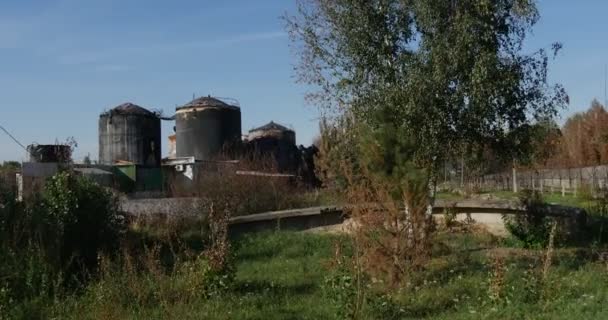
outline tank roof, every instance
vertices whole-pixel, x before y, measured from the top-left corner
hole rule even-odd
[[[202,108],[207,107],[224,108],[228,108],[232,109],[234,108],[239,109],[239,107],[234,105],[229,104],[217,98],[209,96],[206,96],[197,98],[182,106],[177,108],[177,110],[182,109],[201,107]]]
[[[276,123],[272,121],[260,127],[252,129],[248,132],[261,131],[289,131],[293,132],[293,130],[286,127],[282,125]]]
[[[128,102],[120,105],[114,108],[109,111],[102,114],[102,116],[107,115],[131,115],[144,116],[155,117],[156,114],[142,107],[132,103]]]

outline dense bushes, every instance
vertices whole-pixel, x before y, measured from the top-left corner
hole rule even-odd
[[[56,247],[47,248],[59,254],[62,264],[73,263],[81,264],[88,268],[94,267],[97,263],[98,254],[102,252],[111,252],[118,248],[120,237],[123,227],[124,218],[119,214],[117,198],[108,190],[101,187],[88,179],[75,177],[66,173],[55,176],[48,181],[41,200],[34,212],[35,221],[43,221],[48,224],[42,232],[52,232],[42,236],[47,238],[46,243]],[[52,240],[58,242],[52,244]]]
[[[124,220],[118,211],[118,204],[115,196],[109,191],[84,178],[76,177],[68,173],[61,173],[49,179],[43,193],[24,203],[16,202],[14,195],[9,189],[0,191],[0,278],[0,286],[6,301],[18,301],[30,303],[43,296],[54,295],[66,288],[78,285],[96,270],[98,256],[103,253],[109,253],[118,248]]]
[[[0,320],[7,314],[10,318],[41,318],[54,317],[48,313],[61,308],[56,302],[78,294],[91,299],[89,307],[113,308],[118,304],[130,304],[136,308],[206,299],[222,293],[233,284],[235,269],[227,232],[228,220],[239,200],[232,195],[220,191],[208,195],[210,201],[205,203],[208,218],[197,232],[195,251],[179,231],[162,230],[162,236],[146,235],[126,229],[126,219],[119,211],[118,200],[113,193],[89,180],[66,173],[61,173],[48,180],[42,193],[24,202],[16,202],[11,190],[3,190],[0,194]],[[115,318],[112,309],[97,310],[109,318]],[[106,299],[113,303],[97,303]]]
[[[525,248],[541,248],[546,246],[550,235],[553,222],[551,218],[547,216],[547,208],[542,198],[542,194],[536,191],[525,190],[520,193],[520,202],[525,211],[524,213],[512,216],[503,216],[506,228],[513,237],[519,241]]]

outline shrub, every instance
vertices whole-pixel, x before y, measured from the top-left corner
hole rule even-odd
[[[317,204],[310,201],[310,198],[305,196],[305,191],[295,185],[285,178],[278,178],[250,175],[231,175],[209,174],[199,179],[199,187],[198,194],[205,201],[212,202],[214,197],[220,192],[235,198],[236,200],[232,216],[252,214],[271,211],[307,207]]]
[[[349,259],[342,254],[342,243],[336,243],[336,252],[330,274],[324,278],[323,288],[326,295],[332,302],[332,304],[336,310],[336,317],[339,319],[358,319],[362,317],[362,309],[365,302],[365,287],[364,283],[368,282],[362,273],[357,259]]]
[[[45,298],[58,296],[68,285],[78,285],[96,269],[98,255],[104,252],[113,252],[118,246],[122,229],[122,220],[118,210],[116,198],[108,191],[88,180],[75,177],[68,173],[60,173],[49,180],[43,193],[27,203],[17,203],[12,192],[5,190],[0,193],[0,271],[0,287],[6,300],[19,301],[20,306],[14,307],[28,309],[27,304]]]
[[[199,168],[195,173],[193,186],[182,186],[178,184],[170,185],[170,192],[173,196],[184,197],[199,197],[203,201],[212,202],[215,196],[221,193],[229,195],[237,200],[232,212],[232,216],[244,215],[272,211],[307,207],[319,205],[323,199],[316,197],[311,197],[310,189],[299,183],[295,176],[279,175],[275,165],[268,158],[245,157],[230,162],[212,161],[208,164],[209,168]]]
[[[48,180],[39,203],[33,210],[33,218],[38,234],[45,243],[40,244],[51,254],[57,254],[60,264],[66,267],[83,267],[90,269],[97,265],[98,255],[103,252],[111,252],[118,248],[120,236],[124,229],[124,217],[119,213],[118,200],[110,191],[96,184],[90,180],[67,173],[59,173]]]
[[[208,221],[208,248],[202,253],[208,263],[208,277],[207,290],[213,292],[218,292],[227,289],[233,282],[235,275],[235,267],[233,254],[231,250],[231,245],[228,236],[229,219],[239,199],[234,198],[229,194],[213,194],[212,200],[208,204],[206,209]]]
[[[2,184],[0,184],[0,247],[4,247],[9,245],[16,246],[22,243],[21,239],[25,226],[26,219],[25,218],[25,211],[22,205],[15,200],[15,195],[13,191]]]
[[[538,191],[524,190],[520,194],[520,203],[524,209],[524,213],[511,216],[503,216],[506,228],[512,236],[519,240],[524,247],[529,248],[542,248],[546,246],[549,240],[552,220],[547,215],[547,210],[541,195]]]
[[[397,288],[407,281],[408,275],[423,268],[429,259],[434,225],[427,213],[429,204],[428,193],[428,186],[423,182],[412,179],[403,183],[399,190],[395,190],[391,184],[376,180],[372,178],[365,183],[359,182],[351,185],[347,191],[348,202],[353,204],[350,213],[356,225],[354,232],[355,248],[361,254],[362,267],[367,275],[383,280],[387,285]]]
[[[450,230],[457,224],[456,218],[457,220],[457,213],[454,207],[453,206],[451,207],[446,207],[444,210],[443,217],[443,221],[446,228]]]
[[[595,200],[593,187],[587,184],[581,184],[578,191],[578,198],[583,201],[590,201]]]
[[[168,279],[168,281],[176,281],[182,283],[177,285],[191,298],[210,298],[221,294],[227,291],[232,285],[234,281],[234,273],[232,268],[216,269],[206,256],[202,255],[191,261],[186,261],[179,265],[172,279]]]

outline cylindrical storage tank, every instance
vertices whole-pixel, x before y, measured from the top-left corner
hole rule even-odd
[[[35,144],[27,146],[27,150],[29,154],[30,162],[43,163],[67,163],[71,162],[72,150],[71,146],[67,145],[60,145],[56,144],[52,145],[42,145]]]
[[[251,141],[261,138],[270,138],[279,140],[287,144],[296,145],[296,138],[295,131],[288,128],[279,124],[275,123],[272,121],[265,125],[258,128],[253,129],[249,131],[248,140]]]
[[[197,160],[211,160],[218,156],[222,151],[232,150],[240,144],[241,140],[241,113],[239,107],[209,96],[196,99],[185,105],[176,109],[176,149],[177,157],[189,157],[193,156]]]
[[[110,165],[121,163],[131,163],[137,165],[154,166],[160,166],[161,158],[161,121],[157,114],[131,103],[126,103],[100,115],[99,124],[99,160],[101,164]]]
[[[296,138],[295,131],[271,121],[271,122],[261,127],[250,130],[247,139],[248,150],[256,156],[260,157],[272,157],[276,163],[277,169],[282,172],[294,172],[298,166],[298,150],[296,146]]]

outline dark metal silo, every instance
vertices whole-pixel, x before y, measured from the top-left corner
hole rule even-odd
[[[223,151],[230,151],[237,147],[241,142],[241,112],[238,106],[229,104],[216,98],[208,96],[196,99],[185,105],[176,109],[176,149],[177,157],[189,157],[194,156],[196,160],[210,160],[217,156]]]
[[[72,152],[71,146],[67,145],[54,144],[48,145],[43,145],[33,144],[26,147],[30,157],[30,162],[43,163],[67,163],[71,162]]]
[[[137,165],[154,166],[160,166],[161,156],[161,124],[158,115],[132,103],[126,103],[100,115],[99,124],[99,160],[101,164],[110,165],[121,163],[132,163]]]
[[[297,168],[299,164],[299,153],[296,144],[296,138],[295,131],[272,121],[261,127],[250,130],[247,139],[247,146],[250,152],[257,156],[274,158],[278,170],[284,172],[294,172]]]
[[[285,144],[296,145],[296,138],[295,131],[272,121],[267,124],[263,126],[253,129],[249,131],[248,140],[252,141],[261,138],[270,138],[278,140]]]

